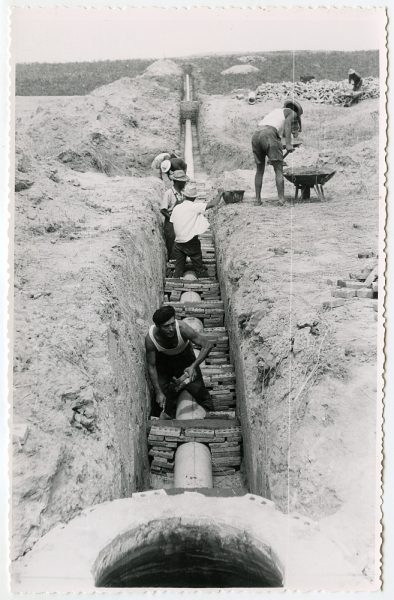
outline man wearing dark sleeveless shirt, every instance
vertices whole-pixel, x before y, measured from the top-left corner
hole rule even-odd
[[[150,329],[145,339],[145,347],[150,378],[155,391],[155,405],[152,409],[152,414],[157,416],[161,409],[171,418],[175,418],[177,397],[180,391],[172,378],[178,378],[186,373],[190,381],[181,389],[186,389],[206,411],[213,411],[214,407],[208,391],[205,386],[199,365],[205,360],[214,345],[207,337],[199,333],[183,322],[175,319],[175,309],[171,306],[164,306],[155,311],[153,318],[154,324]],[[200,347],[200,352],[197,359],[194,353],[192,343]]]

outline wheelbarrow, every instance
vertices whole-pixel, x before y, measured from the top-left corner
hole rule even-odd
[[[323,187],[325,183],[332,178],[336,171],[321,171],[317,169],[308,169],[301,167],[284,171],[283,176],[289,181],[295,185],[295,196],[294,201],[297,201],[299,190],[301,193],[301,199],[304,200],[310,199],[310,194],[311,188],[315,188],[319,200],[324,200],[325,198]]]

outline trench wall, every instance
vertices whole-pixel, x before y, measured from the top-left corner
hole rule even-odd
[[[41,185],[16,194],[14,333],[13,457],[12,538],[11,558],[18,558],[34,546],[35,542],[57,523],[67,522],[88,506],[129,495],[145,486],[146,444],[144,427],[148,398],[144,364],[143,340],[153,313],[160,303],[164,274],[164,245],[160,229],[159,201],[163,185],[157,178],[109,178],[102,174],[74,173],[59,169],[59,184],[43,177]]]

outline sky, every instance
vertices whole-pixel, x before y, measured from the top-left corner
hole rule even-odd
[[[360,50],[379,49],[383,33],[383,11],[359,9],[276,9],[216,9],[204,8],[194,9],[132,8],[118,9],[50,8],[14,8],[12,14],[12,50],[15,62],[67,62],[114,59],[149,58],[161,58],[214,53],[286,50]]]

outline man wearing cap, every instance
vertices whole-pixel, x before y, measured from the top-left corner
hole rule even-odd
[[[163,175],[165,172],[167,175],[171,168],[172,163],[174,167],[172,170],[182,169],[186,171],[185,167],[186,163],[174,152],[162,152],[156,156],[152,162],[151,167],[153,170],[157,171],[160,179],[163,179]],[[172,161],[176,161],[173,164]]]
[[[175,265],[174,277],[182,277],[184,272],[186,258],[190,257],[194,269],[198,278],[209,276],[202,259],[201,244],[198,236],[206,231],[209,227],[209,223],[204,216],[205,211],[218,205],[221,199],[223,190],[218,190],[218,195],[207,203],[199,202],[195,202],[197,195],[197,189],[195,183],[190,183],[184,188],[183,195],[184,201],[173,208],[171,219],[174,227],[175,237],[174,251]]]
[[[214,407],[208,391],[205,386],[199,365],[205,360],[214,345],[205,335],[197,332],[185,323],[176,319],[174,307],[169,305],[160,307],[153,315],[153,323],[145,339],[145,347],[147,359],[148,370],[155,393],[155,404],[151,413],[157,416],[159,412],[161,418],[175,418],[177,397],[182,389],[186,389],[206,411],[213,411]],[[199,355],[195,358],[192,343],[201,348]],[[179,385],[179,379],[186,375],[184,385]]]
[[[175,238],[174,227],[170,220],[172,212],[175,206],[183,201],[182,191],[189,179],[183,170],[175,170],[172,176],[172,186],[165,192],[159,209],[164,217],[164,235],[168,259],[170,259],[172,255]]]
[[[171,180],[174,172],[180,170],[187,172],[187,164],[182,158],[178,157],[172,157],[162,162],[160,167],[162,176],[162,178],[165,173],[170,180]]]
[[[278,199],[278,204],[283,205],[285,200],[284,195],[283,160],[283,156],[282,137],[285,137],[286,149],[288,153],[294,151],[291,139],[292,132],[296,132],[301,131],[301,117],[303,110],[300,104],[295,100],[289,99],[284,102],[284,107],[272,111],[261,120],[258,124],[258,130],[253,134],[252,141],[252,148],[256,166],[255,184],[256,200],[258,204],[261,204],[261,191],[265,167],[265,161],[267,156],[274,169]]]

